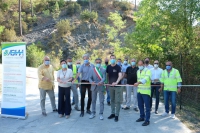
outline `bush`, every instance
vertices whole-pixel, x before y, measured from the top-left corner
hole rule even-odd
[[[50,11],[48,10],[44,10],[43,13],[44,16],[46,17],[50,16]]]
[[[58,33],[61,37],[62,36],[66,34],[70,34],[72,29],[73,29],[73,26],[71,26],[69,20],[66,19],[64,20],[59,21],[56,25],[57,31],[58,29]]]
[[[33,42],[33,44],[27,47],[27,53],[26,51],[27,55],[26,53],[27,61],[27,66],[33,67],[37,67],[42,64],[43,59],[45,55],[45,52],[40,48],[38,48]]]
[[[72,15],[78,13],[80,13],[81,9],[81,8],[80,4],[79,4],[75,2],[70,4],[69,4],[67,8],[67,13],[68,15]]]
[[[53,10],[52,15],[53,13],[53,18],[58,18],[60,14],[60,10],[58,2],[57,1],[53,7]]]
[[[58,3],[60,8],[61,8],[65,6],[65,0],[59,0],[59,2]]]
[[[18,40],[17,39],[16,33],[14,29],[5,29],[3,33],[2,40],[5,41],[10,42]]]
[[[88,10],[83,10],[85,11],[81,12],[80,17],[82,21],[92,21],[93,22],[97,20],[98,19],[98,15],[97,12],[93,11],[91,12]]]
[[[125,1],[120,2],[118,1],[114,1],[113,4],[114,7],[119,7],[122,11],[126,11],[131,10],[131,4],[129,2]]]

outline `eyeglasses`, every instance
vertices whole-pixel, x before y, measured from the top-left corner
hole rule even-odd
[[[168,66],[172,66],[170,65],[165,65]]]
[[[79,64],[81,63],[76,63]]]
[[[96,62],[96,64],[100,64],[102,62]]]
[[[160,64],[158,63],[153,63],[156,64]]]

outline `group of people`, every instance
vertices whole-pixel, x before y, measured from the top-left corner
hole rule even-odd
[[[164,97],[165,111],[161,116],[165,116],[169,115],[169,98],[171,98],[172,109],[171,110],[171,118],[175,118],[176,102],[176,94],[181,92],[181,84],[182,80],[178,70],[174,68],[171,61],[167,61],[165,71],[159,67],[159,61],[155,60],[153,65],[150,64],[150,58],[143,60],[136,61],[136,59],[131,59],[130,64],[127,57],[122,64],[121,59],[116,60],[116,56],[111,54],[110,59],[105,59],[105,64],[102,63],[102,59],[99,58],[95,59],[95,63],[93,64],[90,62],[88,54],[83,55],[83,63],[82,65],[80,61],[77,61],[74,65],[71,57],[69,57],[65,60],[60,60],[61,69],[57,72],[58,92],[58,110],[55,103],[54,84],[54,70],[50,63],[50,59],[47,55],[44,59],[44,63],[38,68],[39,85],[40,95],[40,103],[42,111],[42,115],[47,116],[45,108],[45,103],[46,93],[49,95],[53,111],[54,112],[58,112],[59,117],[64,117],[69,118],[71,113],[71,89],[73,93],[73,102],[77,111],[81,111],[80,117],[83,117],[85,112],[85,95],[87,90],[88,96],[87,106],[86,109],[86,113],[90,114],[89,118],[91,119],[96,116],[96,107],[97,95],[99,96],[100,108],[99,115],[99,119],[103,120],[104,105],[105,93],[107,93],[107,104],[111,106],[111,113],[108,119],[113,119],[116,123],[119,119],[120,108],[127,110],[131,108],[131,95],[133,91],[133,109],[140,112],[140,117],[135,122],[144,122],[141,126],[146,126],[150,124],[150,117],[152,109],[152,99],[155,92],[156,96],[155,114],[158,114],[159,99],[159,95],[164,89]],[[81,101],[81,109],[79,109],[79,98],[77,88],[80,87]],[[125,87],[125,92],[125,96],[122,95]],[[92,110],[89,109],[92,103]],[[122,104],[125,99],[125,105]]]

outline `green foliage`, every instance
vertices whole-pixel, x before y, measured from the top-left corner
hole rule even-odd
[[[82,11],[80,15],[81,20],[84,21],[89,21],[93,22],[97,21],[98,17],[98,13],[94,11],[90,12],[90,11],[86,9],[87,10]]]
[[[43,13],[45,17],[51,16],[50,15],[50,10],[44,10]]]
[[[17,40],[17,38],[15,30],[11,29],[5,29],[2,36],[2,40],[6,42],[7,41],[8,42],[12,42]]]
[[[64,7],[65,5],[65,0],[59,0],[58,3],[60,8]]]
[[[59,21],[56,25],[57,31],[58,29],[58,33],[61,37],[62,36],[66,34],[70,34],[71,33],[71,29],[72,31],[74,27],[70,25],[70,24],[69,20],[66,19],[64,20]]]
[[[0,24],[0,36],[4,30],[5,26],[1,26]]]
[[[69,4],[67,8],[67,14],[69,15],[73,15],[79,13],[80,13],[81,9],[81,8],[80,4],[79,4],[75,2],[70,4]]]
[[[27,47],[27,53],[26,51],[27,55],[26,53],[27,61],[27,66],[33,67],[37,67],[42,64],[44,56],[45,56],[45,52],[40,48],[38,48],[33,42],[33,44]]]
[[[55,6],[54,4],[52,15],[53,13],[53,18],[58,18],[60,14],[60,10],[58,2],[56,0]]]
[[[119,37],[117,36],[120,36],[120,31],[125,28],[126,21],[123,21],[122,18],[119,13],[116,12],[114,13],[111,12],[108,18],[108,19],[110,23],[110,25],[108,25],[107,23],[106,28],[108,32],[108,39],[111,41],[115,40]]]

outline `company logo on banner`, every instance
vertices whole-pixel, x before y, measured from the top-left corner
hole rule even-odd
[[[26,107],[25,109],[26,101],[26,51],[26,43],[22,42],[6,42],[2,43],[2,70],[2,93],[1,112],[1,116],[17,118],[21,118],[25,119],[26,117]]]
[[[9,50],[11,51],[5,50],[4,55],[5,56],[19,56],[23,57],[24,55],[24,51],[22,50]]]

